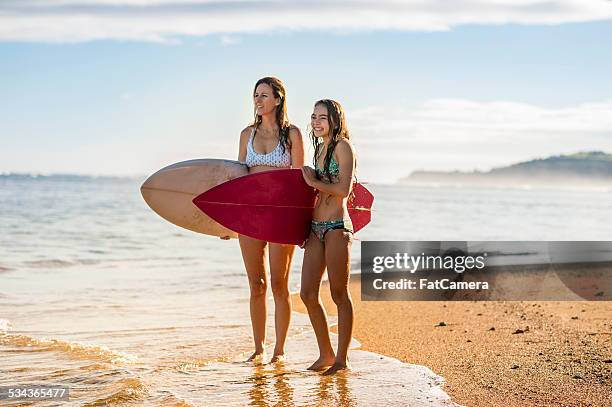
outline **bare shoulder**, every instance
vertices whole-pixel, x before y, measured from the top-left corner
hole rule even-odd
[[[254,129],[255,128],[254,125],[248,125],[248,126],[244,128],[241,132],[241,135],[245,134],[250,135],[250,134]]]
[[[339,140],[337,144],[335,149],[338,154],[353,156],[354,154],[354,148],[351,142],[344,138],[340,140]]]
[[[300,129],[296,126],[292,124],[291,124],[289,128],[289,137],[292,139],[296,138],[300,138],[301,140],[302,135]]]
[[[250,136],[254,128],[254,125],[249,125],[242,130],[240,136],[240,140],[247,140]]]
[[[288,137],[292,146],[297,146],[301,148],[303,144],[303,138],[301,133],[298,127],[294,125],[290,125]]]

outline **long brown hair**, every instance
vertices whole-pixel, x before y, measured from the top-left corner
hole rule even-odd
[[[283,154],[286,148],[290,148],[291,144],[289,138],[290,123],[288,119],[286,103],[286,94],[285,87],[282,81],[275,77],[263,77],[256,82],[253,91],[253,97],[258,86],[263,83],[269,85],[273,90],[274,97],[280,99],[280,103],[276,108],[276,122],[279,127],[279,136]],[[256,129],[262,121],[261,115],[257,115],[257,110],[254,106],[254,125]]]
[[[345,114],[341,105],[336,101],[329,99],[323,99],[316,102],[314,106],[321,105],[326,106],[328,113],[327,118],[329,124],[330,140],[325,157],[323,167],[323,171],[330,183],[332,181],[332,177],[329,169],[334,150],[339,141],[344,138],[348,140],[350,137],[346,124]],[[314,157],[313,161],[316,169],[317,163],[317,158],[320,153],[320,148],[323,148],[323,141],[316,137],[313,129],[310,130],[310,136],[314,149]]]

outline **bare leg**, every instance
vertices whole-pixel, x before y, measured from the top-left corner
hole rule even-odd
[[[275,308],[275,323],[276,341],[274,351],[271,362],[275,362],[283,360],[285,352],[285,343],[291,319],[291,304],[289,292],[289,275],[291,267],[291,262],[295,248],[295,245],[285,245],[269,243],[269,253],[271,281],[271,286],[274,298]]]
[[[265,262],[266,242],[240,235],[239,239],[242,255],[248,278],[250,290],[250,313],[252,326],[255,351],[247,360],[250,361],[257,359],[263,355],[266,337],[266,294],[267,286],[265,266]]]
[[[325,237],[325,255],[332,298],[338,309],[338,347],[334,364],[323,374],[327,375],[332,374],[340,370],[348,369],[348,350],[351,341],[353,328],[353,306],[348,287],[350,268],[350,257],[351,237],[348,232],[341,230],[330,230]]]
[[[300,296],[307,308],[310,320],[316,336],[320,353],[318,360],[313,363],[308,369],[311,370],[320,370],[333,364],[335,360],[335,355],[330,340],[327,321],[325,311],[321,303],[319,294],[322,276],[325,270],[324,256],[325,256],[323,243],[311,232],[310,236],[306,244],[302,269]]]

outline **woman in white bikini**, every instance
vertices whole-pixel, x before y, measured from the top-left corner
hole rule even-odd
[[[253,94],[255,121],[241,132],[240,139],[238,160],[248,166],[251,173],[283,168],[301,168],[304,164],[304,146],[300,130],[288,121],[286,106],[286,94],[284,85],[279,79],[272,77],[264,77],[256,82]],[[291,316],[291,307],[288,284],[288,279],[295,246],[265,242],[241,235],[239,241],[250,287],[250,311],[255,350],[247,361],[261,360],[264,355],[264,349],[266,338],[266,318],[267,314],[266,295],[268,281],[266,273],[266,252],[268,252],[270,273],[270,283],[275,303],[275,324],[276,340],[271,363],[283,360],[285,351],[284,347]]]

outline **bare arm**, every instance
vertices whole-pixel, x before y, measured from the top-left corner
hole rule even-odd
[[[238,161],[242,163],[244,163],[246,159],[247,149],[247,145],[250,135],[252,131],[252,126],[249,126],[242,130],[242,131],[240,135],[239,148]]]
[[[291,149],[290,153],[291,157],[291,168],[301,168],[304,164],[304,147],[303,138],[299,128],[293,126],[289,132],[289,138],[291,142]]]
[[[348,197],[350,193],[352,185],[352,181],[354,176],[355,164],[353,148],[349,142],[342,140],[336,147],[335,152],[337,156],[340,169],[338,182],[333,184],[329,184],[317,179],[314,170],[310,167],[303,167],[302,170],[306,183],[322,192],[339,197]]]

